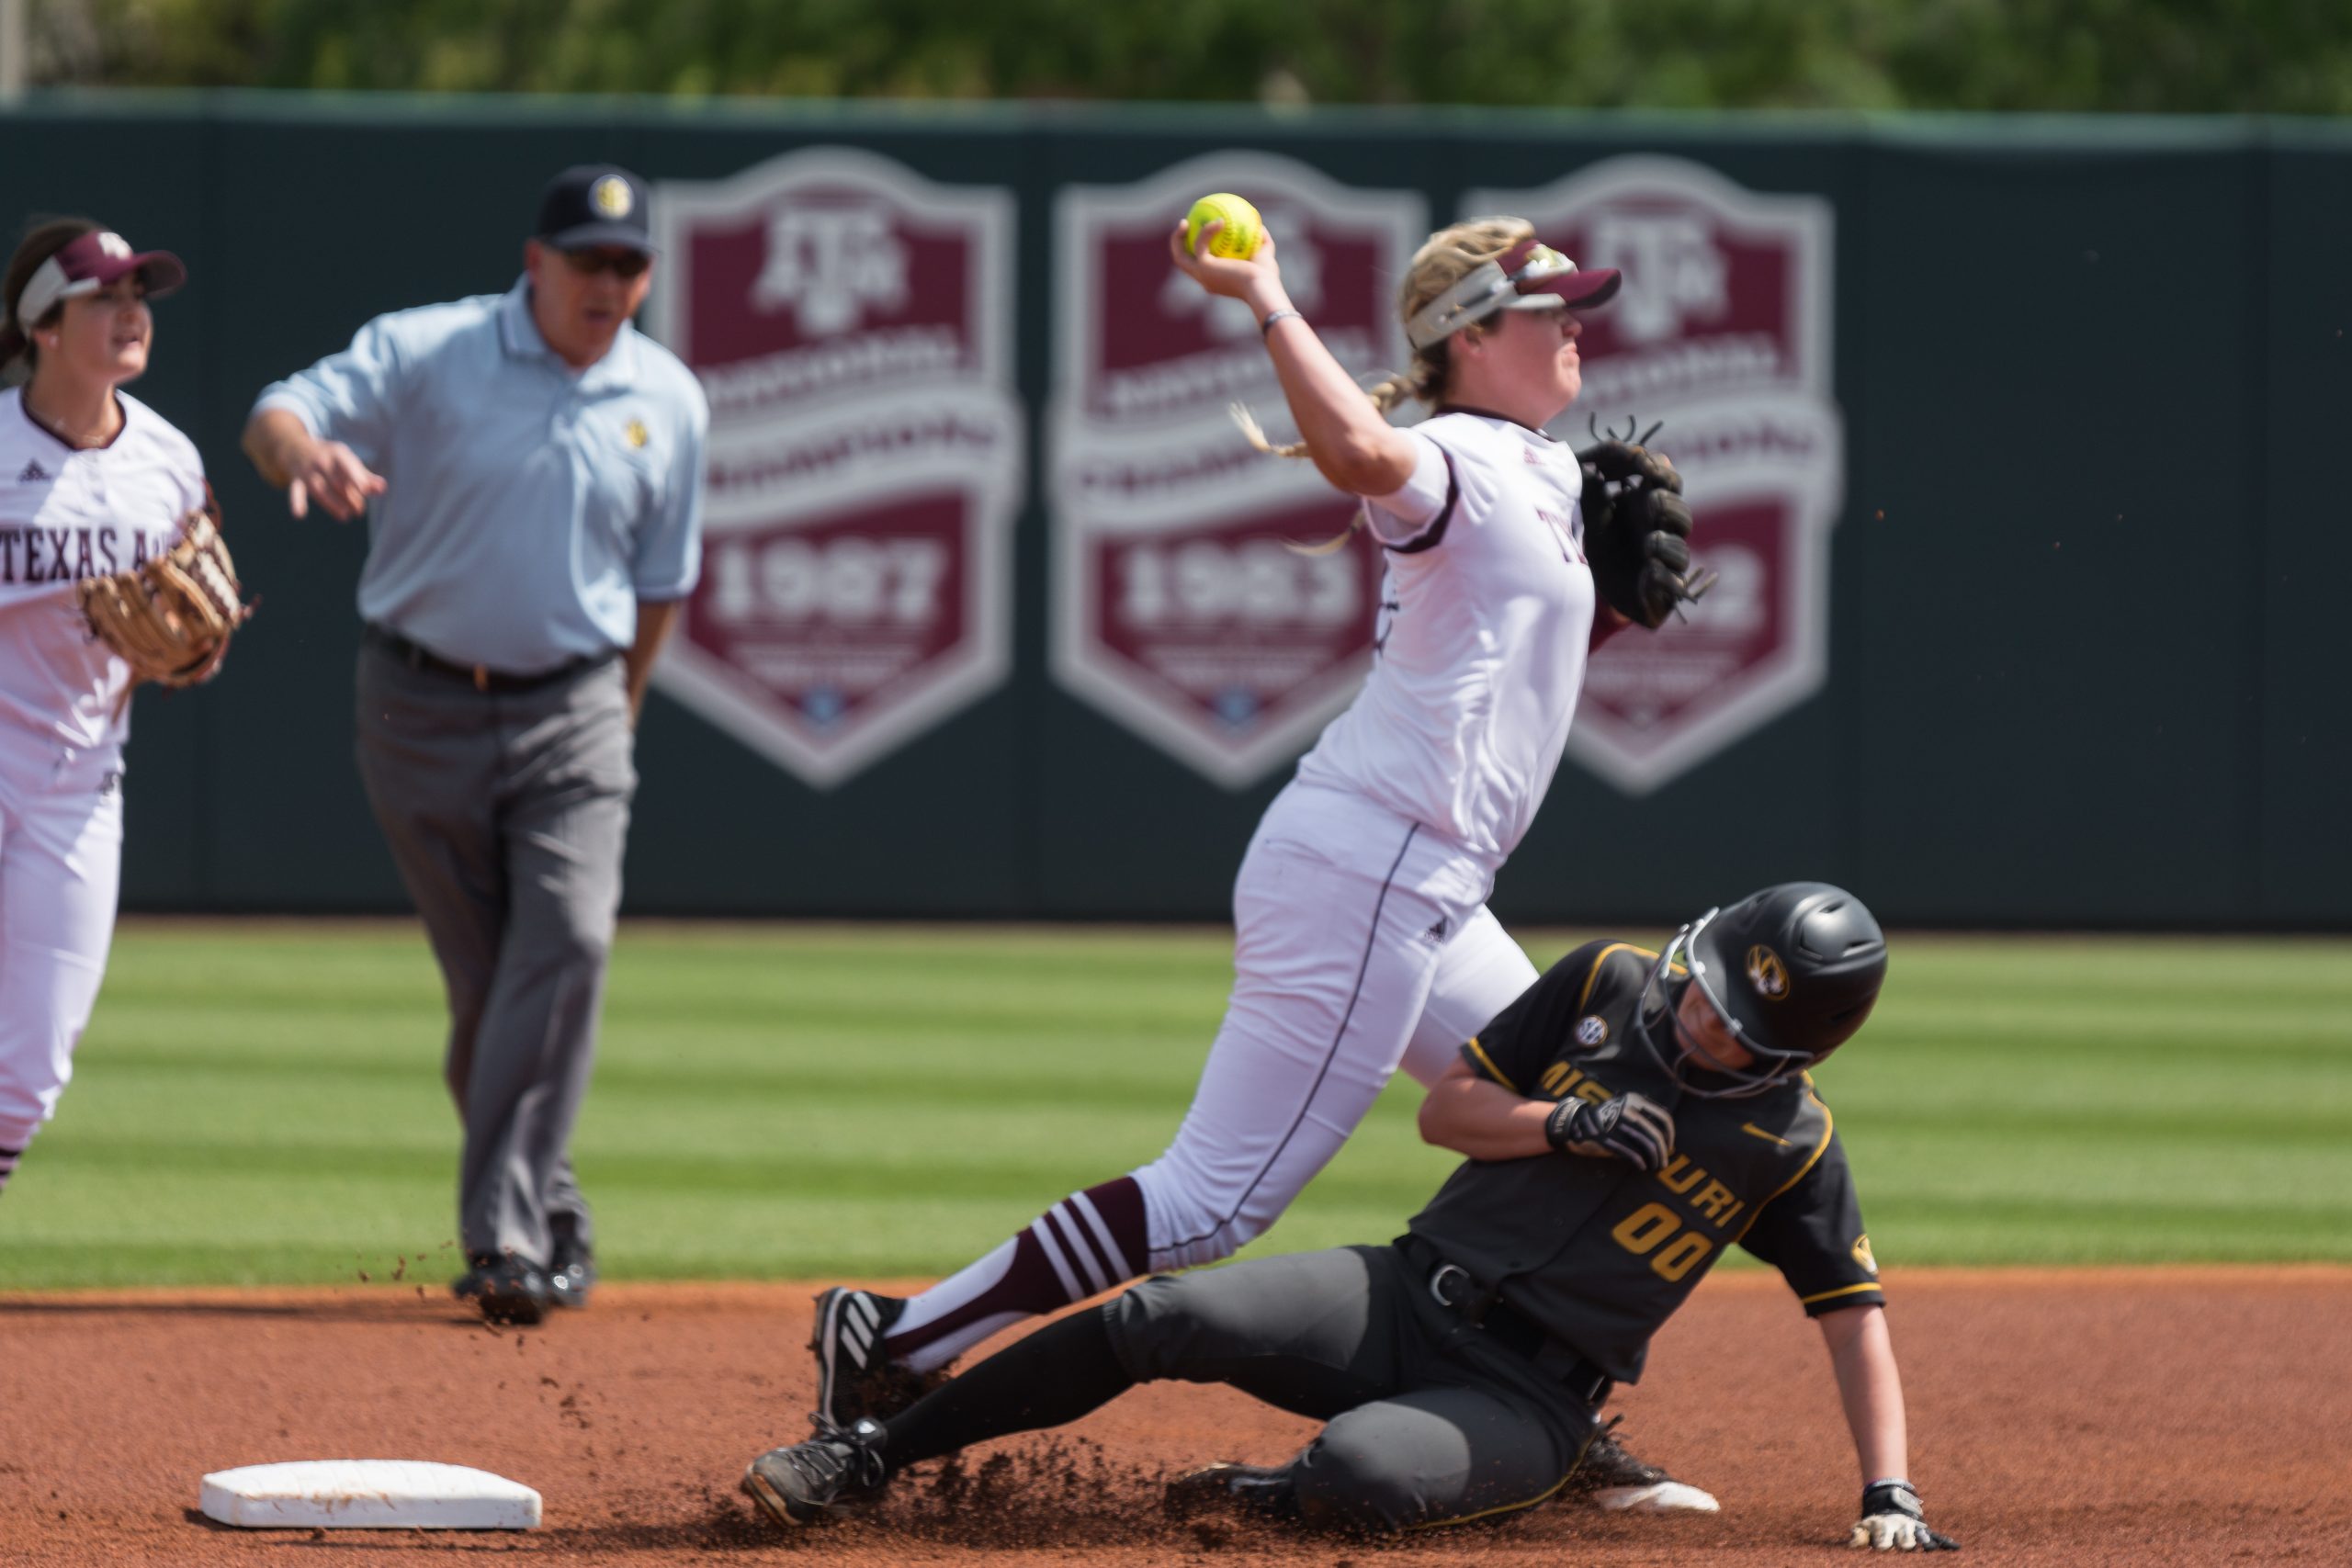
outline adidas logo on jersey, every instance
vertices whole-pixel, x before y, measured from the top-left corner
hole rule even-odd
[[[36,458],[28,463],[18,476],[17,482],[22,483],[43,482],[50,480],[52,477],[42,467]]]

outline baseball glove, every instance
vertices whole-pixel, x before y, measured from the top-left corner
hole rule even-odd
[[[1614,611],[1647,628],[1656,629],[1684,603],[1696,601],[1714,581],[1713,572],[1692,572],[1689,543],[1692,516],[1681,495],[1681,478],[1668,457],[1624,440],[1609,438],[1577,455],[1584,476],[1582,504],[1587,554],[1600,596]]]
[[[181,537],[165,552],[134,569],[82,581],[78,586],[81,607],[93,635],[125,660],[133,673],[132,684],[148,680],[168,687],[182,687],[209,679],[220,667],[232,632],[251,615],[219,527],[219,513],[208,493],[207,503],[181,519]]]

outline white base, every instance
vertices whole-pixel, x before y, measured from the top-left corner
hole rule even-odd
[[[1717,1498],[1700,1488],[1678,1482],[1668,1481],[1645,1486],[1605,1488],[1593,1494],[1593,1504],[1602,1511],[1649,1514],[1696,1513],[1713,1514],[1721,1511]]]
[[[318,1460],[245,1466],[203,1476],[200,1512],[220,1523],[242,1528],[528,1529],[541,1523],[541,1498],[536,1491],[485,1471],[421,1461]]]

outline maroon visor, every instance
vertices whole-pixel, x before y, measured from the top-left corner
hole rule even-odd
[[[1405,322],[1408,340],[1417,350],[1437,344],[1455,331],[1505,310],[1525,310],[1599,306],[1615,296],[1622,279],[1617,269],[1579,270],[1572,260],[1532,237],[1515,243],[1492,260],[1480,264]]]
[[[1620,271],[1613,268],[1581,269],[1539,241],[1532,238],[1519,242],[1497,259],[1502,270],[1510,279],[1513,291],[1523,299],[1546,296],[1555,297],[1567,307],[1598,306],[1612,299],[1623,283]]]
[[[134,252],[126,241],[111,231],[97,231],[78,237],[46,259],[31,275],[19,299],[16,313],[18,324],[28,329],[62,300],[92,294],[127,276],[138,274],[149,297],[160,297],[179,288],[187,280],[187,269],[178,257],[167,252]]]

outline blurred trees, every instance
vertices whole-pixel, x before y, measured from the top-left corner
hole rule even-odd
[[[2332,114],[2352,110],[2352,5],[2344,0],[30,0],[30,81],[41,85],[639,93],[772,96],[1406,103],[1572,107],[2183,111]]]

